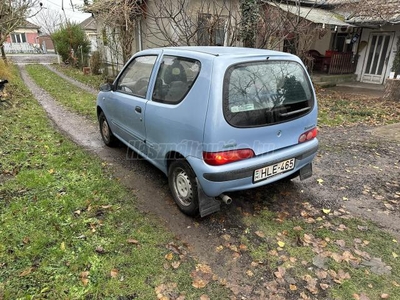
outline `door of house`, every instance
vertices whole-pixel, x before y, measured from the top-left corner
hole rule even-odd
[[[389,56],[393,41],[394,33],[371,33],[368,45],[367,55],[364,61],[364,69],[362,75],[361,81],[364,82],[371,83],[382,84],[388,67]]]

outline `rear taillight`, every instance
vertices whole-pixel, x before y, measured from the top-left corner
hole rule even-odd
[[[301,143],[312,140],[313,139],[316,137],[317,137],[318,131],[316,127],[312,129],[307,131],[300,135],[298,142]]]
[[[255,156],[253,150],[249,149],[239,149],[237,150],[226,151],[218,152],[203,152],[203,158],[206,163],[210,165],[219,166],[217,165],[222,165],[241,160],[250,158]]]

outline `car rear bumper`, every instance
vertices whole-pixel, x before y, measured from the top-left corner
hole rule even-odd
[[[291,175],[311,163],[317,152],[318,148],[318,139],[314,140],[277,151],[258,156],[250,159],[221,166],[210,166],[205,164],[204,161],[196,159],[190,162],[197,175],[200,184],[207,195],[213,197],[218,196],[225,192],[249,189],[265,185],[284,178]],[[291,158],[295,158],[295,167],[291,170],[268,178],[258,182],[253,182],[253,175],[255,170],[284,161]]]

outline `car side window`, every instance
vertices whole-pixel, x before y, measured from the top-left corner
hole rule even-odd
[[[197,78],[200,71],[200,62],[196,60],[192,59],[174,56],[164,56],[160,68],[158,72],[152,97],[153,102],[154,101],[171,104],[176,104],[182,101],[193,85],[194,82]]]
[[[134,59],[125,69],[119,78],[116,86],[116,90],[126,93],[131,94],[138,97],[145,98],[147,93],[148,85],[150,76],[156,60],[157,56],[154,55],[150,56],[141,56]]]

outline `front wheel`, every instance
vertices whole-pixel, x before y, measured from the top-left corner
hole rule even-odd
[[[102,139],[106,146],[112,147],[116,145],[117,143],[117,139],[112,132],[110,128],[107,120],[103,112],[102,111],[99,115],[99,121],[100,131],[102,138]]]
[[[169,168],[168,175],[169,187],[171,191],[173,197],[180,210],[187,215],[192,216],[196,216],[199,212],[199,206],[197,186],[196,178],[194,173],[190,166],[186,161],[182,160],[177,160],[172,162]]]

